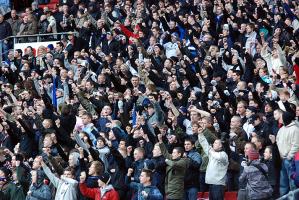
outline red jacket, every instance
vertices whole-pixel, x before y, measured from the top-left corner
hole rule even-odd
[[[80,190],[83,196],[96,200],[119,200],[119,196],[116,190],[110,185],[106,186],[104,189],[96,188],[88,188],[85,183],[80,183]],[[101,198],[101,192],[103,192],[104,193]]]
[[[294,69],[296,77],[296,84],[299,84],[299,67],[296,63],[294,66]]]

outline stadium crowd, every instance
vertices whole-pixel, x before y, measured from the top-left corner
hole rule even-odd
[[[3,49],[0,77],[0,200],[83,200],[87,199],[106,200],[196,200],[199,192],[209,192],[210,200],[223,200],[225,191],[238,191],[238,200],[262,200],[275,199],[299,187],[299,4],[297,0],[128,0],[61,0],[55,12],[46,7],[40,9],[36,1],[19,16],[15,10],[11,10],[11,15],[7,20],[0,14],[0,38]],[[13,36],[63,32],[68,34],[42,36],[42,41],[56,41],[55,45],[41,46],[35,51],[30,45],[25,49],[15,49],[9,36]],[[21,37],[20,42],[33,42],[35,38]]]

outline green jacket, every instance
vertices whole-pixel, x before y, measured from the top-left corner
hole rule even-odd
[[[207,155],[204,152],[201,146],[198,141],[199,140],[196,140],[195,145],[196,148],[201,155],[202,157],[202,165],[201,163],[200,170],[201,172],[205,172],[207,167],[208,163],[209,160]],[[212,131],[210,130],[206,128],[207,129],[204,129],[202,134],[204,135],[210,145],[212,145],[217,138],[214,133],[210,132]]]
[[[84,92],[80,91],[77,95],[77,97],[79,101],[85,110],[94,116],[95,115],[97,115],[96,109],[95,111],[96,106],[89,101],[89,100],[84,97]]]
[[[26,196],[23,189],[21,185],[17,185],[11,182],[10,183],[6,183],[8,184],[2,188],[1,187],[1,192],[3,193],[0,193],[1,197],[0,199],[3,200],[25,200]]]
[[[171,159],[171,156],[168,152],[165,146],[165,144],[159,144],[160,148],[165,158],[169,160],[166,161],[167,166],[166,168],[165,189],[167,197],[167,198],[172,199],[183,199],[184,197],[184,179],[186,170],[188,167],[189,163],[189,159],[187,158],[182,158],[174,160]]]

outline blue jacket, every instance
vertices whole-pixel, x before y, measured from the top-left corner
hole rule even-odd
[[[163,200],[163,196],[156,186],[143,186],[142,184],[134,182],[132,182],[131,184],[130,182],[130,187],[135,193],[134,198],[133,196],[132,200]],[[148,194],[147,197],[144,197],[142,194],[143,191],[147,193]]]
[[[133,163],[134,175],[133,173],[134,182],[139,182],[139,178],[142,170],[144,167],[144,159],[136,161]]]
[[[200,169],[199,171],[202,162],[202,158],[200,154],[194,149],[192,151],[186,152],[189,159],[190,160],[188,169],[188,173],[185,174],[184,183],[185,188],[198,187],[199,185],[199,177]]]
[[[294,159],[292,163],[291,170],[291,178],[293,179],[296,186],[299,187],[299,152],[297,152],[294,157]]]

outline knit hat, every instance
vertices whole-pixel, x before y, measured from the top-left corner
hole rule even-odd
[[[259,154],[256,150],[252,149],[248,152],[248,159],[251,161],[260,159],[259,158]]]
[[[254,113],[258,112],[257,111],[257,110],[254,106],[251,106],[247,107],[247,109]]]
[[[50,50],[54,50],[54,45],[52,44],[50,44],[46,47],[49,48]]]
[[[106,173],[102,174],[99,178],[99,181],[100,179],[103,183],[108,184],[109,183],[111,178],[110,174]]]

